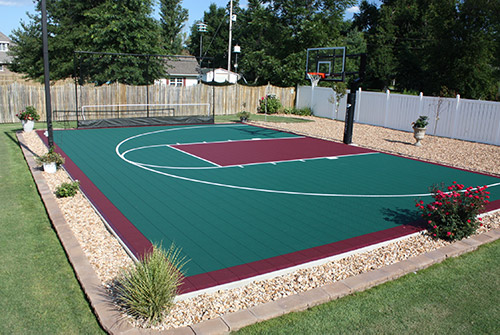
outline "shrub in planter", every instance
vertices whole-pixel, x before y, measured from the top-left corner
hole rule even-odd
[[[250,113],[246,111],[242,111],[242,112],[237,113],[237,117],[241,120],[240,121],[244,122],[250,119]]]
[[[426,205],[422,200],[418,201],[416,205],[422,213],[422,217],[426,220],[428,226],[427,230],[432,238],[439,238],[450,241],[456,240],[460,240],[473,234],[481,224],[477,216],[489,201],[489,193],[486,186],[471,187],[463,188],[465,186],[454,181],[452,185],[446,188],[433,186],[432,190],[432,194],[434,201]]]
[[[51,163],[56,163],[57,166],[63,165],[65,161],[63,157],[59,154],[54,151],[54,147],[51,147],[47,153],[43,155],[36,157],[36,162],[40,165]]]
[[[163,316],[169,311],[173,304],[183,277],[181,271],[186,262],[183,257],[180,257],[180,251],[172,244],[168,250],[164,250],[160,245],[154,245],[152,251],[146,254],[142,260],[134,264],[132,268],[124,271],[118,277],[116,290],[120,304],[124,307],[128,314],[134,317],[145,319],[148,323],[153,324],[159,323],[163,320]]]
[[[419,118],[414,122],[412,122],[413,129],[414,128],[426,128],[427,124],[428,126],[428,120],[427,122],[428,117],[426,116],[419,116]]]
[[[273,94],[269,94],[265,97],[262,97],[259,101],[259,105],[258,112],[261,113],[265,113],[270,114],[274,114],[279,112],[279,111],[282,107],[282,105],[279,99]]]
[[[80,182],[77,179],[76,181],[68,183],[62,183],[56,190],[56,195],[61,198],[64,197],[72,197],[76,194],[79,189]]]
[[[37,121],[40,119],[40,115],[39,115],[36,110],[33,106],[29,106],[15,115],[22,121]]]

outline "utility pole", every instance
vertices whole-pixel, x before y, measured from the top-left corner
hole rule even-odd
[[[232,44],[232,32],[233,12],[233,0],[231,0],[230,3],[230,7],[229,26],[229,33],[228,52],[228,64],[227,69],[228,73],[228,77],[227,81],[230,82],[231,64]]]

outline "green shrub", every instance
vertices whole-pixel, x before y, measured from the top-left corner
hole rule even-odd
[[[72,197],[76,194],[79,189],[80,182],[79,181],[76,181],[68,183],[63,183],[59,186],[57,187],[56,191],[56,195],[61,198],[64,197]]]
[[[262,97],[259,101],[259,105],[258,112],[261,113],[274,114],[279,112],[279,111],[282,107],[282,105],[279,99],[273,94],[268,94],[266,97]]]
[[[298,109],[294,107],[290,108],[285,108],[284,111],[285,114],[290,114],[304,116],[308,116],[312,115],[312,113],[311,109],[307,107],[299,109]]]
[[[477,216],[489,201],[489,193],[486,186],[473,188],[472,186],[464,189],[464,185],[453,182],[452,186],[447,187],[446,192],[435,186],[432,189],[432,194],[434,201],[426,205],[422,200],[418,201],[416,205],[421,211],[424,218],[429,226],[428,231],[433,238],[441,238],[449,241],[460,240],[473,234],[481,223]]]
[[[164,313],[167,313],[173,305],[173,301],[178,292],[178,288],[182,281],[183,275],[181,271],[186,262],[180,256],[180,251],[172,244],[169,249],[165,251],[160,245],[154,245],[152,251],[146,254],[140,262],[135,263],[132,268],[122,272],[118,278],[117,292],[119,301],[129,315],[134,317],[143,318],[151,324],[161,323],[163,319]]]

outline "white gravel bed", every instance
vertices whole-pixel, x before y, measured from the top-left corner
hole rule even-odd
[[[198,296],[177,302],[162,324],[153,328],[164,329],[186,326],[260,304],[301,292],[391,264],[441,247],[450,243],[441,241],[436,241],[423,234],[419,234],[368,252],[361,253],[307,269],[298,270],[294,272],[267,280],[259,281],[237,288]],[[496,146],[437,137],[427,135],[423,142],[423,148],[411,145],[414,141],[411,133],[365,125],[355,124],[353,142],[359,145],[383,151],[492,174],[500,175],[500,147]],[[85,197],[78,193],[75,197],[56,199],[67,221],[105,288],[109,287],[120,271],[133,262],[116,239],[106,228],[99,215],[97,215]],[[299,123],[272,123],[252,122],[259,125],[338,141],[342,140],[344,123],[337,121],[312,117],[305,117],[315,122]],[[35,132],[23,134],[30,148],[37,156],[48,151]],[[50,188],[54,193],[57,186],[71,180],[63,169],[54,174],[44,174]],[[478,230],[478,234],[500,226],[500,211],[483,217],[483,226]],[[143,322],[129,318],[132,323],[139,327],[146,327]]]

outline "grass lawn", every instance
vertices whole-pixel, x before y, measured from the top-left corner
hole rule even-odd
[[[313,122],[305,119],[290,117],[286,117],[278,115],[270,115],[260,114],[251,113],[249,120],[252,121],[256,121],[279,122],[289,123],[306,122]],[[216,123],[229,122],[239,122],[240,120],[235,113],[230,115],[216,115],[215,120]]]
[[[291,314],[243,329],[240,334],[298,334],[365,333],[388,334],[412,333],[455,334],[500,333],[500,292],[500,241],[482,247],[477,251],[443,263],[364,292],[322,305],[303,312]],[[0,334],[103,334],[82,292],[64,252],[51,225],[18,145],[14,132],[20,128],[20,124],[0,125],[0,156],[3,160],[0,166],[0,279]]]
[[[446,261],[414,274],[410,274],[398,280],[384,284],[367,291],[356,294],[312,308],[303,312],[289,314],[272,320],[250,326],[241,330],[236,334],[454,334],[500,334],[500,240],[496,242],[483,246],[477,251]]]
[[[15,136],[15,131],[21,128],[19,123],[12,125],[0,125],[0,156],[2,160],[0,167],[0,258],[0,334],[103,334],[78,283],[61,245],[51,225]]]

